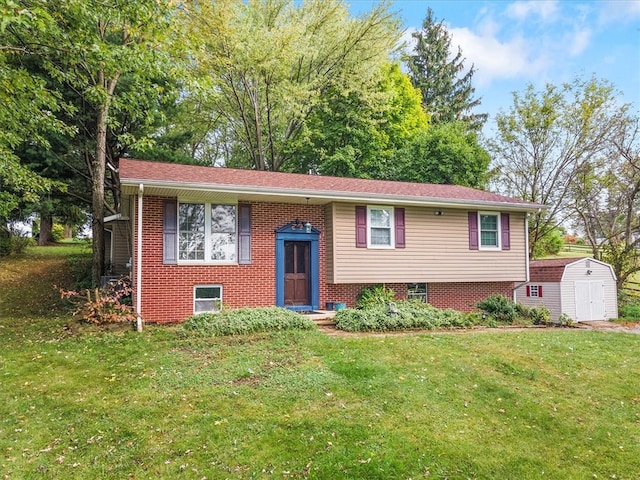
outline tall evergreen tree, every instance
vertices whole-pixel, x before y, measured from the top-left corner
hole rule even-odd
[[[421,91],[423,108],[431,115],[431,120],[434,125],[462,120],[469,124],[472,129],[480,129],[487,119],[488,114],[475,114],[471,111],[480,105],[481,100],[474,97],[475,89],[472,85],[472,77],[476,70],[473,65],[465,73],[464,60],[461,48],[458,47],[457,54],[453,55],[450,48],[451,44],[451,37],[443,21],[436,21],[433,10],[429,7],[421,29],[411,34],[416,42],[411,54],[407,55],[405,59],[413,85]]]

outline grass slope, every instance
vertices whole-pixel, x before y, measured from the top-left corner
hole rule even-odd
[[[529,332],[339,337],[328,337],[315,331],[209,338],[190,335],[178,327],[148,327],[141,335],[131,330],[100,332],[70,323],[50,289],[65,269],[54,252],[0,263],[0,478],[15,479],[155,478],[214,479],[314,478],[319,479],[390,479],[427,478],[530,479],[640,478],[640,380],[639,335],[553,329]],[[32,269],[38,271],[40,281],[34,283]]]

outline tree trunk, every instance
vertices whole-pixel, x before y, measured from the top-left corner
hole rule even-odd
[[[104,248],[105,244],[104,233],[104,204],[105,200],[104,189],[104,184],[106,164],[106,141],[107,131],[108,105],[104,105],[99,108],[96,128],[97,138],[96,153],[91,165],[92,175],[92,232],[93,240],[92,251],[93,255],[92,266],[92,282],[96,286],[100,285],[100,280],[104,271],[105,255]]]
[[[98,84],[105,87],[106,98],[98,108],[96,130],[96,152],[91,165],[92,195],[92,232],[93,238],[92,251],[93,255],[92,266],[92,281],[95,286],[99,286],[101,277],[104,273],[105,267],[105,246],[104,223],[105,195],[105,175],[107,160],[107,125],[110,105],[120,74],[115,74],[113,78],[106,79],[104,71],[98,72],[99,80]]]
[[[52,234],[53,218],[52,214],[48,213],[41,213],[40,216],[39,228],[38,243],[39,246],[44,246],[48,244],[52,241]]]

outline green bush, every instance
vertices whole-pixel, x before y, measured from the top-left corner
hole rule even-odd
[[[184,331],[210,336],[244,335],[258,332],[284,330],[311,330],[316,328],[315,324],[310,318],[283,308],[273,307],[265,307],[261,308],[245,308],[228,310],[218,313],[204,313],[191,316],[182,326]]]
[[[92,282],[92,258],[90,254],[86,255],[70,255],[67,259],[67,268],[73,280],[74,289],[79,290],[88,289],[93,287]]]
[[[396,302],[396,313],[391,313],[386,306],[377,305],[369,308],[353,309],[346,309],[337,312],[335,317],[336,327],[341,330],[352,332],[387,331],[410,329],[467,328],[476,325],[480,317],[472,314],[467,314],[450,309],[441,310],[418,300]]]
[[[621,303],[619,307],[619,317],[627,319],[640,319],[640,303],[630,302]]]
[[[550,325],[551,321],[550,311],[545,307],[540,306],[540,307],[530,307],[526,313],[526,318],[530,319],[532,324],[537,325]]]
[[[475,305],[481,310],[485,319],[485,323],[492,323],[496,325],[503,324],[512,324],[516,323],[521,324],[547,325],[551,323],[550,311],[545,306],[533,307],[529,307],[521,303],[516,303],[502,295],[497,294],[488,297]]]
[[[51,233],[51,239],[55,242],[59,242],[63,240],[64,238],[65,231],[65,227],[63,225],[56,223],[55,222],[52,226]]]
[[[364,288],[358,295],[356,304],[357,308],[368,308],[376,306],[386,306],[387,303],[395,301],[395,294],[393,290],[385,287],[384,285],[375,285],[375,286]]]
[[[518,317],[518,309],[515,302],[508,299],[503,295],[495,294],[488,297],[484,300],[476,304],[476,307],[480,309],[485,315],[491,318],[500,324],[513,324],[514,320]]]
[[[19,254],[23,254],[27,247],[34,245],[34,240],[30,237],[28,237],[5,228],[1,228],[0,231],[0,257]]]

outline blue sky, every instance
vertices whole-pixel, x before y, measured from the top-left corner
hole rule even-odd
[[[452,48],[461,47],[467,69],[473,63],[477,70],[473,78],[477,98],[481,96],[482,104],[476,111],[490,113],[489,128],[495,114],[502,110],[507,111],[512,103],[511,91],[521,92],[531,83],[540,91],[547,82],[559,85],[578,76],[588,78],[592,76],[610,81],[622,92],[621,101],[634,104],[635,112],[640,111],[640,0],[541,0],[519,1],[497,0],[397,0],[390,3],[390,10],[398,14],[406,28],[405,39],[410,40],[410,32],[420,28],[428,7],[432,8],[435,18],[444,21],[452,38]],[[367,0],[345,0],[354,16],[366,12],[379,2]]]

